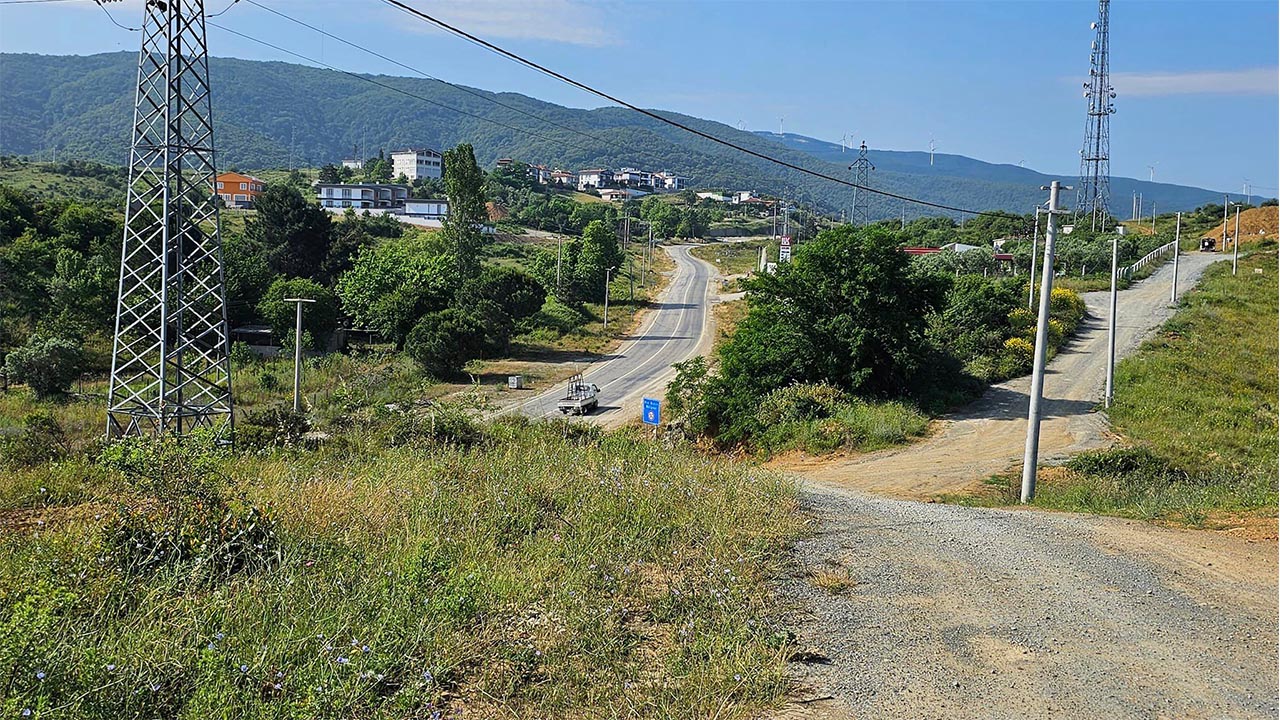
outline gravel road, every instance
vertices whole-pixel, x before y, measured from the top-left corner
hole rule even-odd
[[[1266,541],[1220,533],[1170,529],[1122,519],[1015,509],[980,509],[905,500],[956,491],[1021,461],[1029,381],[1021,379],[995,387],[930,438],[906,448],[838,461],[790,462],[782,468],[800,474],[816,534],[795,546],[793,572],[777,588],[803,657],[793,664],[796,700],[774,718],[824,720],[831,718],[1275,718],[1277,714],[1277,559],[1274,528]],[[1054,360],[1046,380],[1047,420],[1043,425],[1041,457],[1061,456],[1108,443],[1105,416],[1092,410],[1101,395],[1105,369],[1105,292],[1086,295],[1091,315],[1080,337]],[[1121,295],[1118,351],[1127,353],[1168,316],[1170,265]],[[1188,254],[1180,262],[1179,289],[1188,289],[1216,256]]]
[[[779,589],[801,649],[829,659],[828,663],[793,664],[800,688],[796,699],[831,698],[791,704],[779,718],[1276,718],[1277,598],[1276,544],[1198,531],[1166,529],[1134,521],[1033,511],[980,509],[877,498],[815,485],[805,492],[820,531],[796,547],[796,571]],[[815,574],[847,578],[852,587],[830,591],[814,585]]]

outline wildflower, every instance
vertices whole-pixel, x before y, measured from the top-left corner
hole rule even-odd
[[[345,665],[350,663],[349,659],[343,656],[339,656],[337,659],[337,662],[342,665]]]
[[[24,708],[21,712],[21,717],[30,717],[32,714],[32,710],[29,708]]]
[[[214,636],[216,640],[220,641],[224,639],[225,639],[225,634],[221,632],[217,632]]]
[[[424,670],[422,673],[423,680],[428,684],[432,683],[433,679],[432,673],[428,670]]]
[[[247,673],[248,667],[246,664],[241,664],[240,666],[240,670],[242,673]]]
[[[106,664],[106,669],[108,672],[112,672],[116,669],[116,665],[114,664]]]
[[[274,683],[272,688],[278,691],[282,689],[282,685],[279,683]]]
[[[735,674],[734,677],[735,682],[741,682],[742,678],[743,677],[739,674]]]
[[[362,645],[361,648],[362,653],[368,654],[371,651],[368,645]]]
[[[151,691],[154,692],[158,691],[160,688],[160,684],[158,683],[154,683],[149,686]]]
[[[37,672],[35,676],[38,680],[42,681],[46,676],[46,674],[42,671],[37,671]]]

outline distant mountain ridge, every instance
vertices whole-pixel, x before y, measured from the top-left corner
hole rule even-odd
[[[410,146],[446,147],[469,141],[484,166],[504,157],[568,168],[633,166],[681,173],[696,187],[751,190],[790,197],[835,212],[850,205],[852,189],[752,157],[623,108],[608,107],[586,110],[564,107],[516,93],[467,92],[435,80],[376,75],[377,82],[426,99],[416,99],[338,72],[303,65],[213,57],[210,62],[218,166],[249,169],[314,165],[339,161],[359,146],[375,152]],[[126,164],[133,111],[136,53],[120,52],[85,56],[0,54],[0,154],[45,155]],[[942,204],[982,210],[999,209],[1025,213],[1044,199],[1039,187],[1050,178],[1033,171],[951,155],[936,155],[934,167],[928,168],[927,153],[873,151],[873,187]],[[847,178],[850,155],[839,153],[839,145],[796,135],[747,132],[716,122],[664,111],[656,111],[697,129],[813,171]],[[1128,218],[1131,188],[1139,188],[1163,210],[1188,209],[1223,198],[1213,191],[1117,178],[1113,180],[1113,211]],[[898,217],[904,205],[899,201],[875,196],[870,207],[873,217]],[[907,216],[932,215],[939,211],[907,205]],[[542,117],[555,123],[541,122],[521,113]],[[517,110],[487,102],[489,97]]]

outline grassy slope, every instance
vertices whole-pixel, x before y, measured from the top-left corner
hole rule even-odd
[[[1240,276],[1231,277],[1229,262],[1216,264],[1181,302],[1181,309],[1139,352],[1118,364],[1116,398],[1109,414],[1114,426],[1138,451],[1124,449],[1085,454],[1064,468],[1043,473],[1035,503],[1043,507],[1173,521],[1196,525],[1230,525],[1232,513],[1257,512],[1275,515],[1277,460],[1277,266],[1275,253],[1259,253],[1242,260]],[[1015,502],[1018,478],[993,477],[991,494],[958,501],[985,504]]]
[[[263,545],[236,549],[254,567],[211,582],[203,574],[218,565],[205,554],[145,570],[128,559],[134,543],[113,542],[111,531],[128,508],[147,510],[145,523],[162,522],[160,491],[183,483],[143,483],[80,458],[45,466],[82,482],[81,493],[0,490],[0,517],[8,528],[0,542],[0,671],[9,680],[0,708],[9,717],[27,708],[74,718],[189,717],[427,718],[435,708],[464,711],[467,717],[742,717],[749,708],[776,703],[785,690],[784,640],[772,630],[766,581],[785,542],[798,531],[794,488],[774,475],[644,442],[639,436],[509,419],[447,442],[423,421],[408,435],[366,428],[343,435],[320,451],[273,450],[185,461],[225,487],[224,495],[267,510],[273,530]]]

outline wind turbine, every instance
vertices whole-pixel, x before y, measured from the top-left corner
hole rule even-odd
[[[783,126],[785,117],[779,117],[779,136],[784,135],[784,131]]]
[[[934,164],[934,152],[937,146],[936,141],[931,137],[929,144],[930,160],[931,168]]]
[[[1246,196],[1246,204],[1251,205],[1251,189],[1250,180],[1247,178],[1243,178],[1243,183],[1242,188],[1243,192]]]
[[[1158,161],[1151,165],[1147,166],[1149,170],[1149,182],[1154,182],[1154,176],[1155,168],[1159,163]]]

